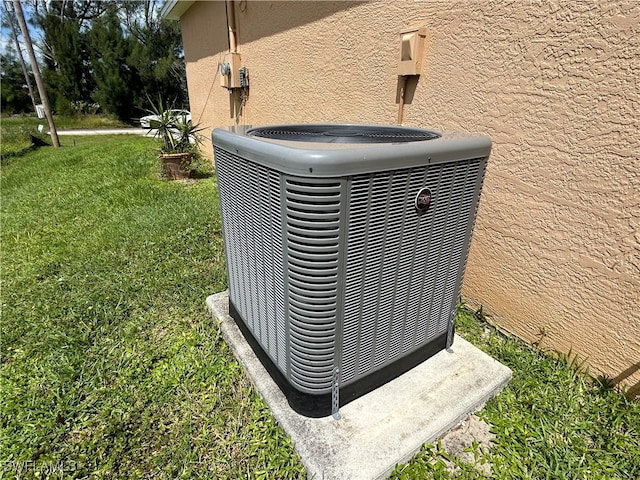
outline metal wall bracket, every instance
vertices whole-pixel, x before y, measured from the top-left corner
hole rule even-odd
[[[447,335],[446,345],[446,349],[449,351],[454,339],[455,329],[455,319],[457,312],[457,308],[454,308],[451,312],[448,324]]]
[[[339,420],[341,417],[339,411],[339,368],[335,368],[333,372],[332,383],[332,415],[335,420]]]

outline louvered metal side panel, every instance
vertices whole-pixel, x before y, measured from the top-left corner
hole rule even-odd
[[[477,166],[478,170],[476,174],[476,185],[477,191],[470,200],[469,208],[471,209],[472,215],[469,221],[469,238],[466,244],[465,249],[462,254],[463,261],[460,265],[459,276],[459,280],[457,284],[457,289],[454,293],[454,298],[459,299],[461,296],[462,285],[471,244],[471,240],[475,226],[482,189],[486,172],[486,168],[487,158],[481,159]],[[468,170],[473,173],[473,167]]]
[[[449,320],[455,315],[464,271],[466,264],[471,237],[476,214],[480,191],[484,175],[485,160],[474,160],[456,164],[455,178],[448,206],[447,216],[456,220],[453,222],[445,222],[443,237],[452,243],[449,249],[440,249],[439,264],[435,267],[438,272],[435,292],[444,291],[444,299],[435,315],[442,322],[434,325],[432,330],[427,329],[426,339],[447,329]]]
[[[354,176],[350,182],[345,274],[341,372],[341,384],[348,384],[402,357],[446,332],[451,310],[455,308],[461,277],[461,267],[466,261],[466,250],[482,177],[480,167],[484,170],[484,160],[470,160],[410,169]],[[431,189],[431,205],[425,213],[417,214],[413,201],[417,192],[424,187]]]
[[[286,372],[287,365],[286,318],[285,314],[284,249],[282,234],[281,174],[218,148],[214,148],[215,153],[229,283],[229,297],[249,329],[268,355],[281,371]]]
[[[333,179],[303,179],[295,177],[285,177],[284,184],[286,212],[286,239],[288,274],[288,293],[290,334],[290,381],[301,390],[310,393],[326,393],[331,387],[336,349],[336,330],[340,305],[338,300],[341,229],[343,213],[344,182]]]

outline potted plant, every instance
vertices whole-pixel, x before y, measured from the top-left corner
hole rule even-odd
[[[158,104],[152,106],[151,115],[145,118],[151,131],[155,130],[154,137],[160,139],[160,148],[158,152],[158,157],[160,161],[163,176],[172,179],[183,179],[189,177],[189,168],[193,159],[198,151],[198,147],[202,144],[203,136],[199,133],[204,129],[198,124],[194,124],[189,117],[187,112],[164,107],[161,99]]]

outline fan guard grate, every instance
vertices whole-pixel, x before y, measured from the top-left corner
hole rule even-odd
[[[280,140],[323,143],[352,143],[356,144],[369,143],[402,143],[431,140],[441,137],[436,132],[413,128],[388,126],[340,125],[288,125],[275,127],[265,127],[252,129],[247,132],[249,136]]]

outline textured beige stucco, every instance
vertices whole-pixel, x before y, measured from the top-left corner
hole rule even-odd
[[[411,25],[427,27],[423,74],[408,84],[404,125],[485,133],[494,141],[464,285],[463,294],[495,315],[494,320],[503,328],[531,342],[586,358],[592,373],[605,375],[640,390],[640,75],[640,4],[636,2],[491,2],[472,0],[457,2],[236,2],[237,36],[243,64],[250,70],[250,97],[244,101],[219,86],[218,62],[227,48],[224,2],[196,2],[181,18],[192,114],[207,126],[301,122],[369,122],[395,124],[397,117],[399,32]]]

